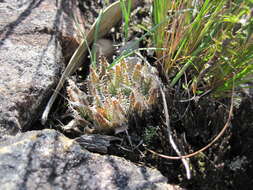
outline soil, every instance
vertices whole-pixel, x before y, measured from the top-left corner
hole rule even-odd
[[[186,180],[185,171],[181,161],[177,160],[164,159],[149,152],[147,148],[166,155],[176,155],[169,142],[166,130],[163,124],[165,120],[162,112],[162,108],[158,106],[151,112],[145,114],[145,117],[140,118],[138,117],[132,118],[129,127],[128,134],[123,133],[118,135],[124,140],[119,144],[112,144],[108,153],[114,155],[121,156],[134,162],[156,168],[162,172],[162,174],[168,178],[168,182],[172,184],[177,184],[186,189],[199,190],[199,189],[214,190],[223,190],[252,189],[253,183],[253,119],[252,115],[253,111],[253,97],[240,95],[241,103],[237,108],[234,108],[234,115],[229,128],[221,138],[212,146],[204,152],[194,157],[190,158],[190,164],[192,175],[191,180]],[[206,145],[217,135],[227,122],[230,99],[217,100],[208,95],[196,101],[192,101],[180,102],[180,100],[189,99],[188,94],[176,88],[172,89],[167,88],[166,96],[169,112],[171,125],[176,143],[180,146],[180,150],[185,154],[198,150]],[[67,105],[67,101],[63,98],[59,98],[52,115],[52,126],[59,126],[55,128],[70,137],[75,138],[81,134],[72,132],[68,133],[61,128],[62,124],[66,124],[71,118],[66,116],[68,109],[63,105]],[[87,30],[94,21],[98,15],[99,10],[104,6],[105,1],[93,0],[80,0],[80,8],[88,18],[87,25]],[[139,7],[135,12],[132,25],[145,22],[148,23],[149,9],[149,5],[145,3],[145,6]],[[122,43],[122,30],[120,24],[105,38],[113,40],[116,45]],[[84,80],[88,73],[88,67],[86,67],[76,73],[76,78],[80,81]],[[130,39],[140,37],[144,33],[139,29],[135,27],[131,31]],[[149,61],[152,65],[155,59],[149,56],[144,52],[143,54]],[[141,41],[140,47],[144,47],[148,44],[150,40]]]

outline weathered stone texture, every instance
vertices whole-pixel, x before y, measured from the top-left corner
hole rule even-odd
[[[61,72],[63,68],[64,62],[62,51],[62,45],[66,46],[71,48],[71,54],[77,45],[77,40],[74,27],[75,23],[70,15],[74,13],[77,9],[76,0],[4,0],[0,2],[0,134],[13,134],[25,128],[29,128],[30,124],[41,116],[39,111],[46,102],[58,80]]]
[[[172,189],[172,186],[166,184],[166,178],[161,175],[157,170],[135,165],[121,158],[113,156],[104,156],[83,150],[74,140],[70,140],[54,130],[45,130],[41,131],[36,131],[28,132],[11,137],[3,137],[0,140],[0,189],[6,189],[10,190],[23,189],[29,190],[38,189],[69,189],[73,190],[78,189],[89,189],[104,190],[125,189],[133,190],[138,189]]]

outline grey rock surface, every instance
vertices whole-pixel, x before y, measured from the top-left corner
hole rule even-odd
[[[141,166],[138,166],[119,157],[95,154],[83,149],[73,140],[67,138],[54,130],[45,130],[41,131],[34,131],[28,132],[14,136],[5,136],[0,139],[0,190],[16,190],[21,189],[28,190],[47,189],[60,190],[64,189],[69,190],[81,189],[112,190],[120,189],[124,190],[163,189],[177,189],[170,185],[166,184],[166,178],[161,175],[157,170]]]
[[[74,27],[75,23],[70,15],[74,13],[77,6],[75,0],[5,0],[0,2],[0,136],[7,134],[16,134],[19,130],[28,129],[33,122],[39,118],[44,105],[47,101],[59,79],[59,76],[64,67],[64,58],[68,57],[67,53],[71,54],[77,45],[77,38]],[[70,51],[64,47],[68,47],[72,50]],[[62,48],[67,51],[62,52]]]

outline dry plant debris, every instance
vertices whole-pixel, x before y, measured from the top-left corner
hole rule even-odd
[[[81,91],[73,81],[69,79],[69,85],[67,88],[67,92],[69,100],[69,105],[74,114],[74,120],[70,122],[66,128],[72,128],[78,125],[84,127],[84,132],[99,133],[118,133],[126,130],[128,126],[128,119],[130,114],[137,114],[142,117],[144,112],[150,110],[157,102],[159,98],[159,87],[160,83],[157,79],[157,70],[146,62],[144,63],[139,62],[135,65],[126,59],[121,61],[113,67],[109,69],[109,64],[106,59],[102,56],[98,66],[90,68],[90,73],[85,84],[87,92]]]

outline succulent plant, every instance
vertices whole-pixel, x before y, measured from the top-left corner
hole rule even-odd
[[[159,87],[160,83],[158,79],[156,69],[147,63],[142,63],[141,59],[136,58],[134,59],[140,60],[135,64],[127,59],[121,60],[118,64],[111,68],[105,58],[101,57],[98,67],[90,67],[90,73],[85,83],[87,91],[85,92],[81,91],[73,81],[69,79],[69,85],[67,88],[67,92],[69,100],[69,104],[74,113],[74,119],[70,125],[80,125],[85,128],[85,132],[100,133],[109,133],[113,132],[118,133],[127,129],[129,115],[136,114],[142,116],[144,112],[150,109],[157,103],[159,96]]]

